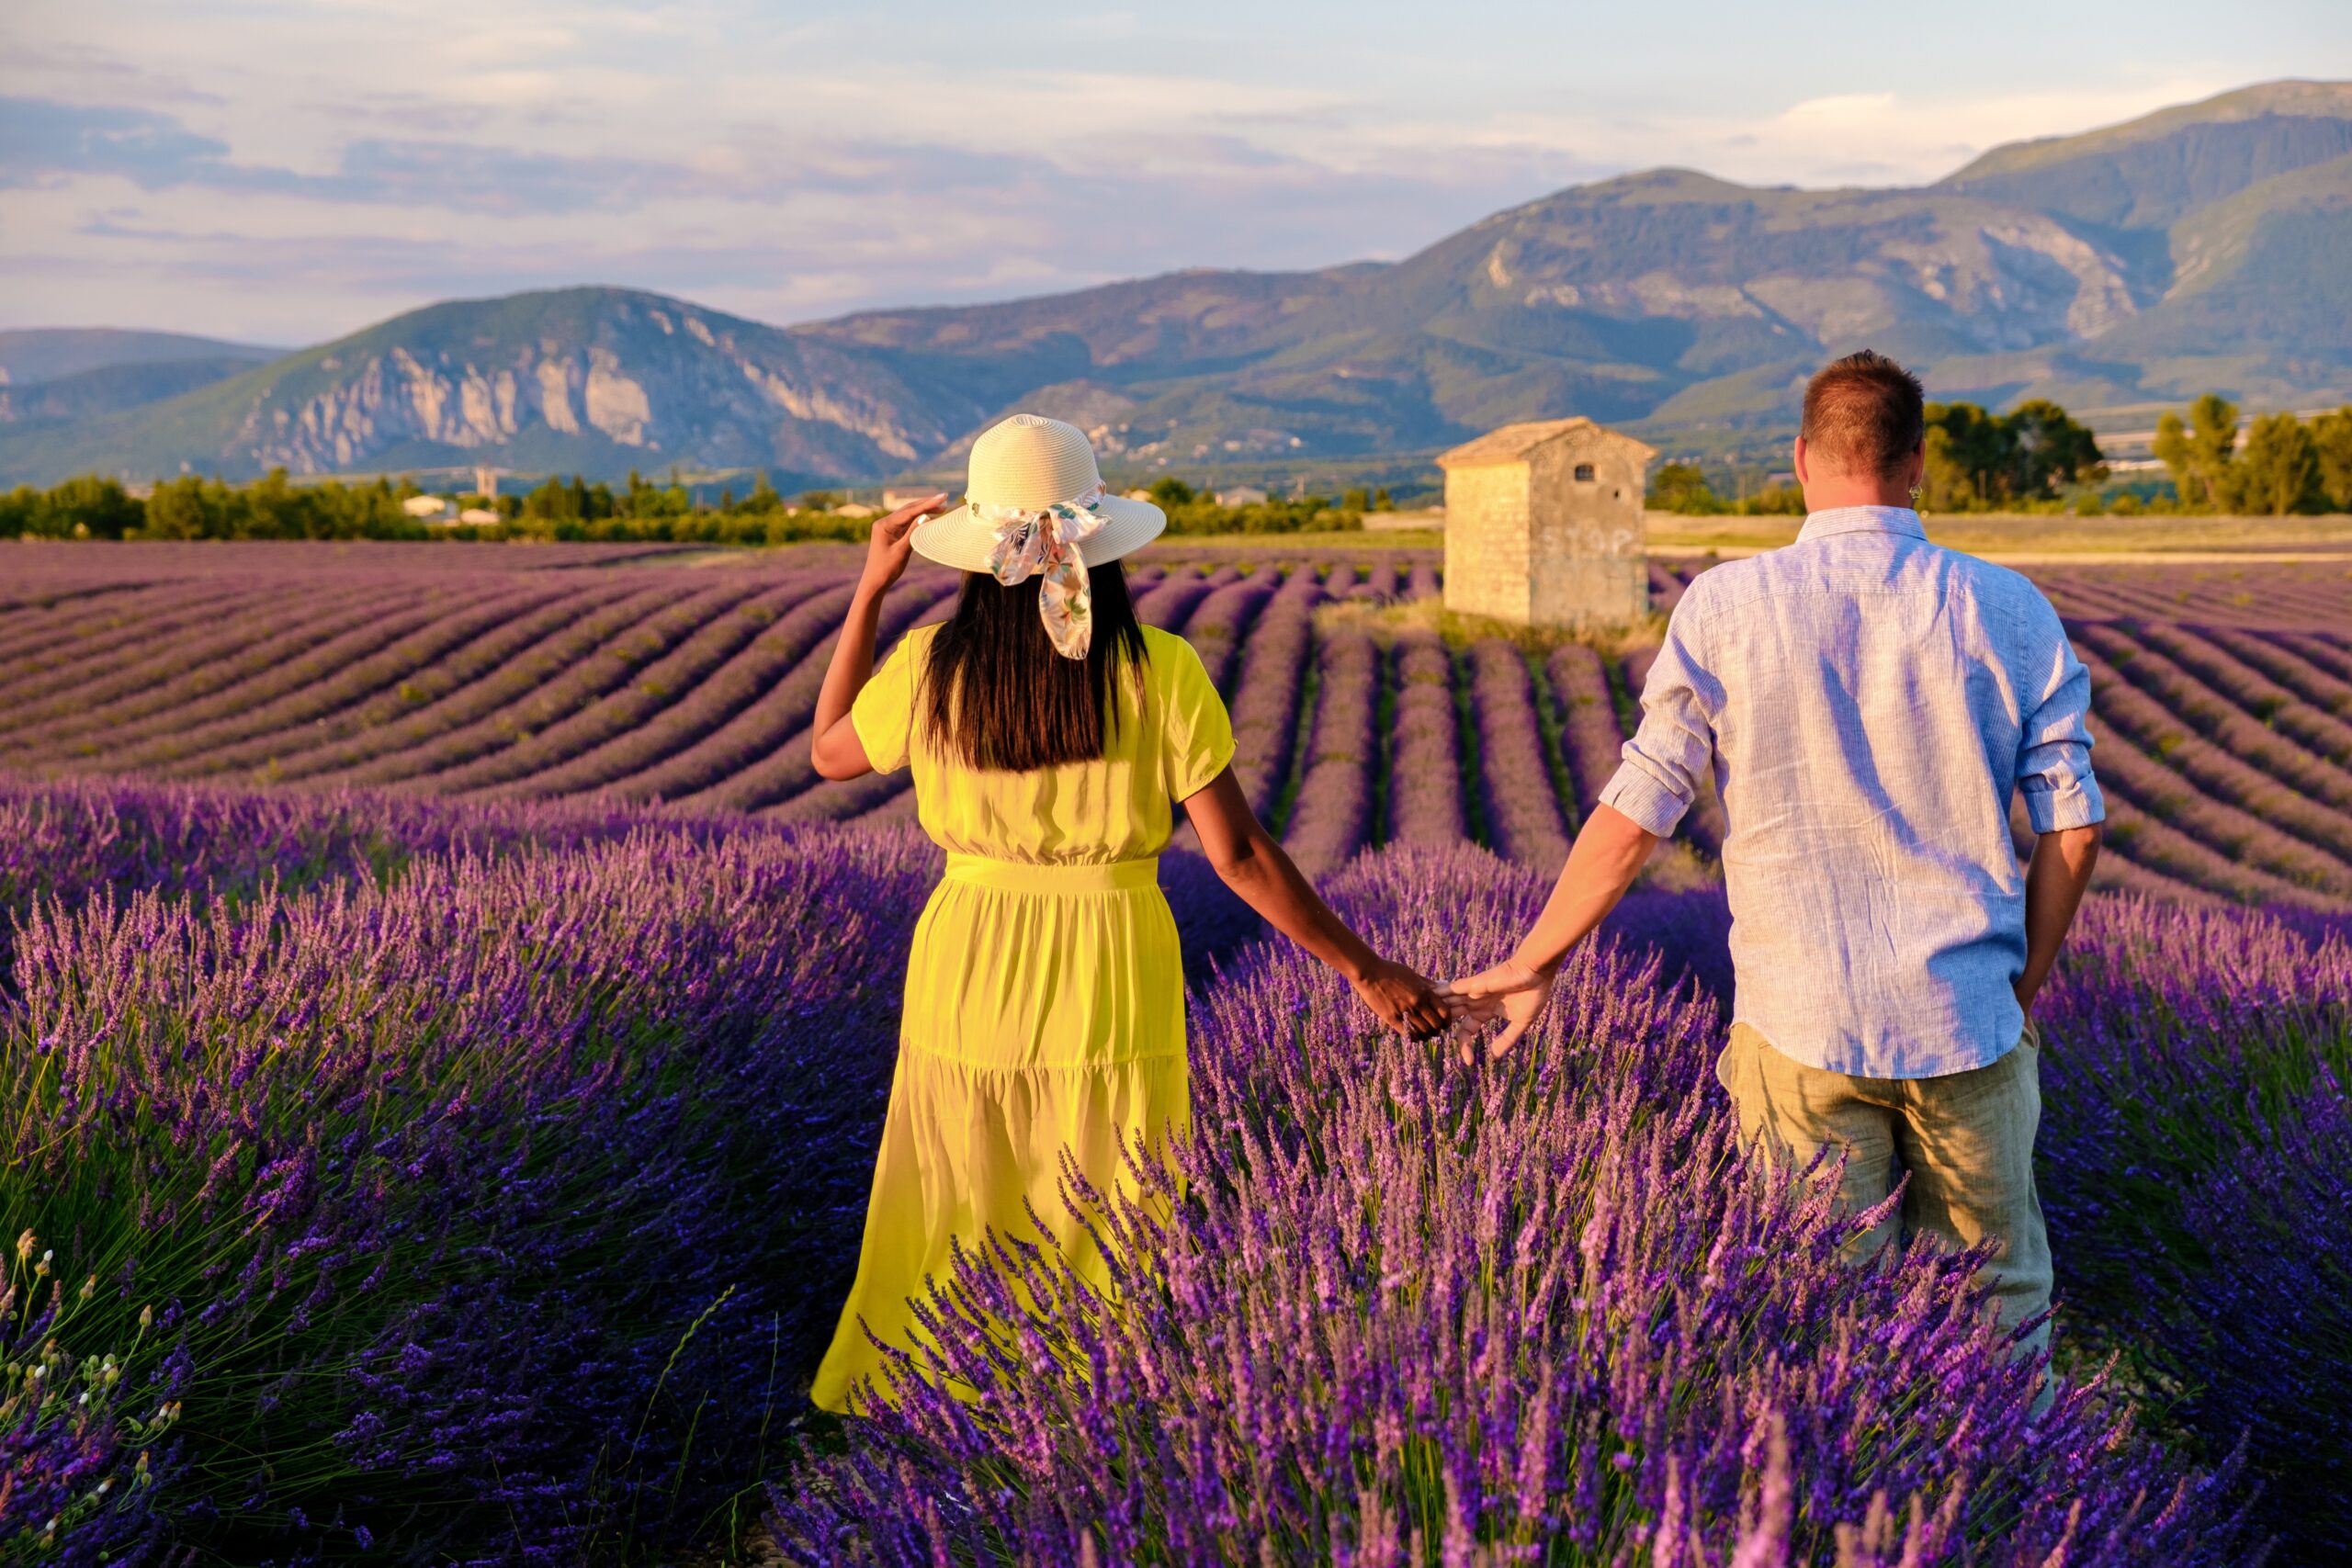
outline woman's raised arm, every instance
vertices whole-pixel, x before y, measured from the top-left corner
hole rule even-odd
[[[810,729],[812,763],[819,775],[831,780],[855,779],[872,771],[871,763],[849,717],[852,706],[872,675],[882,600],[906,570],[911,552],[911,533],[917,523],[944,508],[949,497],[942,491],[921,502],[905,505],[876,520],[871,533],[866,558],[823,681]]]

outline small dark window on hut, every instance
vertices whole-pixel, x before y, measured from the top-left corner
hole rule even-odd
[[[1595,469],[1592,464],[1577,464],[1574,469],[1574,479],[1580,482],[1591,482],[1595,478]]]

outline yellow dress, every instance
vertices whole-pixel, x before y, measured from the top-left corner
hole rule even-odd
[[[1232,759],[1229,716],[1193,648],[1177,636],[1146,627],[1147,664],[1117,683],[1117,722],[1102,759],[1025,773],[980,771],[935,752],[914,719],[933,627],[913,630],[856,699],[851,718],[872,765],[885,773],[911,764],[921,825],[949,858],[913,936],[895,1079],[878,1154],[856,1279],[811,1392],[820,1407],[845,1411],[869,1376],[879,1390],[883,1359],[865,1331],[899,1348],[915,1348],[909,1300],[953,1279],[951,1242],[977,1249],[988,1230],[1036,1241],[1029,1207],[1079,1268],[1100,1267],[1091,1243],[1058,1195],[1063,1147],[1102,1192],[1123,1188],[1121,1139],[1182,1132],[1189,1112],[1182,956],[1170,911],[1157,885],[1157,857],[1171,832],[1174,804],[1207,785]]]

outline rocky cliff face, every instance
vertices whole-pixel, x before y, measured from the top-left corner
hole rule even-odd
[[[864,356],[676,300],[621,290],[582,289],[431,308],[282,364],[252,382],[231,443],[258,464],[308,473],[371,466],[389,453],[496,454],[522,440],[575,444],[651,468],[775,467],[820,472],[875,472],[901,467],[949,442],[978,410],[948,395],[911,388]]]

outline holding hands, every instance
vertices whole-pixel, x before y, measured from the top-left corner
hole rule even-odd
[[[1514,959],[1450,983],[1443,991],[1443,1001],[1455,1019],[1475,1028],[1501,1020],[1504,1031],[1487,1044],[1487,1055],[1498,1058],[1510,1050],[1540,1020],[1550,1002],[1556,966],[1543,969]],[[1465,1066],[1475,1059],[1475,1044],[1465,1038],[1460,1049]]]
[[[1572,948],[1589,935],[1632,885],[1659,839],[1614,808],[1600,804],[1583,825],[1542,914],[1509,961],[1448,985],[1444,999],[1456,1017],[1476,1026],[1500,1021],[1505,1027],[1487,1047],[1489,1056],[1499,1056],[1514,1047],[1542,1018],[1549,1004],[1559,966]],[[1464,1063],[1474,1060],[1474,1046],[1465,1039],[1461,1051]]]
[[[1450,1028],[1453,1010],[1444,992],[1412,968],[1374,955],[1357,972],[1348,974],[1349,983],[1361,1001],[1385,1024],[1417,1039],[1426,1039],[1444,1032]]]

